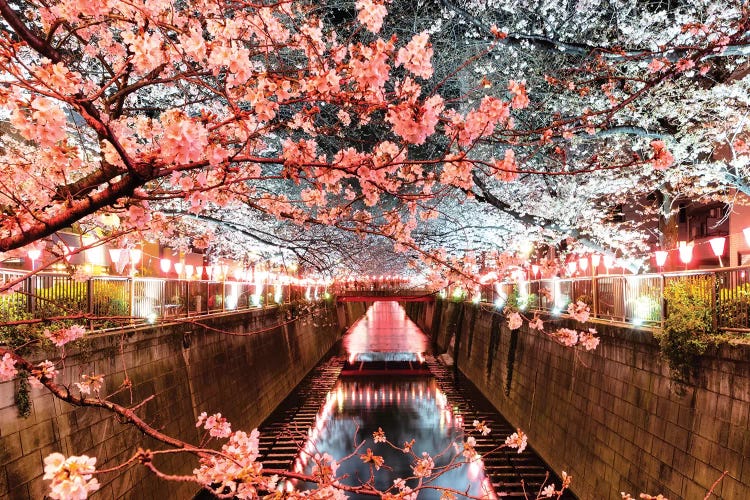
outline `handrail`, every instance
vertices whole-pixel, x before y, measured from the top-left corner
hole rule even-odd
[[[425,289],[410,289],[386,283],[378,284],[377,289],[371,284],[334,283],[331,287],[265,281],[259,285],[254,282],[230,280],[191,280],[151,277],[97,276],[78,282],[65,273],[41,272],[22,279],[14,292],[0,297],[0,314],[22,313],[29,317],[50,317],[58,309],[70,310],[96,317],[131,317],[133,322],[172,318],[247,308],[274,303],[285,303],[306,298],[312,300],[329,291],[343,295],[381,294],[414,295],[432,293]],[[706,294],[710,294],[716,328],[731,331],[750,331],[750,266],[634,275],[614,274],[501,282],[483,285],[463,296],[467,300],[478,299],[502,307],[514,290],[528,310],[556,314],[564,313],[569,304],[580,299],[589,304],[592,318],[637,325],[662,326],[668,312],[664,298],[664,289],[671,281],[703,276],[707,279]],[[7,283],[25,275],[24,271],[0,269],[0,283]],[[451,297],[455,286],[443,290],[444,297]]]

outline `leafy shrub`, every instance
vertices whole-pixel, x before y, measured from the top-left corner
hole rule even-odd
[[[673,379],[680,384],[688,384],[697,371],[699,358],[716,339],[716,332],[713,319],[712,299],[715,285],[714,277],[700,277],[681,278],[670,282],[665,286],[664,293],[667,309],[663,330],[659,336],[661,352],[669,363]]]

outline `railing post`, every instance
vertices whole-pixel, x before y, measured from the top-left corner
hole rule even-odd
[[[593,314],[595,318],[600,318],[599,312],[598,289],[598,280],[596,276],[591,276],[592,286],[592,302]]]
[[[135,296],[134,283],[134,279],[132,276],[127,278],[127,281],[129,285],[129,310],[130,322],[133,323],[134,321],[134,308]]]
[[[660,274],[660,281],[659,279],[660,287],[659,298],[660,298],[659,302],[660,318],[660,327],[663,331],[664,328],[665,314],[666,314],[665,307],[664,291],[665,287],[665,278],[663,274]]]
[[[33,315],[36,309],[36,282],[37,278],[35,275],[27,278],[27,283],[26,288],[28,292],[27,299],[27,311]]]

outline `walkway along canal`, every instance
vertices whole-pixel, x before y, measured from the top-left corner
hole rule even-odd
[[[435,485],[468,492],[472,495],[488,497],[535,498],[543,485],[554,483],[559,489],[560,481],[530,447],[520,453],[513,449],[497,449],[515,429],[503,418],[469,381],[437,362],[430,351],[430,340],[408,317],[397,302],[376,302],[359,321],[350,328],[339,345],[313,370],[260,427],[260,459],[265,467],[310,472],[312,467],[310,457],[317,453],[328,453],[336,460],[354,451],[354,443],[364,442],[357,455],[371,448],[374,454],[384,456],[386,466],[375,473],[375,486],[383,491],[392,485],[394,479],[413,476],[411,456],[382,443],[373,443],[373,433],[381,427],[389,441],[399,446],[414,439],[413,451],[418,455],[426,451],[435,458],[436,466],[447,463],[450,456],[461,453],[462,445],[475,420],[485,421],[492,431],[486,436],[474,433],[482,460],[452,469],[439,477]],[[347,484],[356,485],[370,477],[370,468],[355,456],[340,466],[338,474],[348,474]],[[436,489],[421,491],[419,498],[440,498],[441,492]],[[305,489],[305,484],[294,484],[296,488]],[[575,498],[567,492],[565,498]]]

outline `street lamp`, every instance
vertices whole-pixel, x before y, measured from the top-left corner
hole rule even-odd
[[[180,262],[175,262],[174,267],[176,273],[178,277],[178,279],[181,277],[184,265]]]
[[[724,267],[721,258],[724,252],[724,248],[726,239],[725,237],[716,237],[709,240],[709,242],[714,254],[719,260],[720,267]]]
[[[531,267],[533,278],[536,279],[539,273],[540,268],[539,265],[535,264],[534,263]]]
[[[607,274],[609,274],[609,270],[613,267],[614,263],[614,257],[611,255],[604,255],[603,258],[603,262],[606,269]]]

